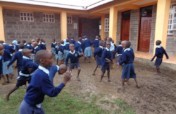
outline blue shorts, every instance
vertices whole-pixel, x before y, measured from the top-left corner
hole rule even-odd
[[[155,66],[158,67],[162,64],[162,58],[156,58],[155,62]]]
[[[104,72],[107,70],[108,71],[110,71],[110,64],[105,64],[107,65],[103,65],[101,68],[101,71]]]
[[[122,74],[122,79],[127,79],[134,78],[135,80],[136,76],[136,73],[135,72],[133,63],[129,64],[127,64],[123,65]]]
[[[72,69],[76,68],[80,68],[80,64],[78,63],[70,63],[69,68]]]
[[[101,66],[101,57],[98,57],[97,55],[96,60],[96,64],[99,66]]]

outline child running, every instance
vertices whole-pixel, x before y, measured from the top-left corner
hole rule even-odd
[[[27,49],[23,49],[22,53],[23,53],[22,63],[22,67],[20,72],[19,73],[19,77],[17,78],[17,82],[15,87],[8,93],[6,97],[7,101],[8,101],[11,94],[15,91],[21,86],[26,85],[27,81],[29,84],[31,80],[31,73],[35,71],[38,67],[39,66],[35,63],[34,63],[32,59],[30,59],[31,54],[31,50]]]
[[[52,54],[51,52],[44,50],[40,50],[42,51],[37,52],[35,57],[37,61],[38,64],[39,62],[39,66],[37,70],[32,74],[32,78],[30,83],[27,89],[26,94],[23,101],[22,102],[20,106],[19,113],[20,114],[45,114],[45,113],[42,107],[42,103],[44,100],[44,96],[46,95],[52,97],[56,97],[61,91],[70,79],[71,78],[71,74],[70,72],[66,72],[64,75],[64,79],[62,83],[56,87],[54,87],[53,83],[50,81],[49,76],[49,72],[48,68],[52,66],[53,61]]]
[[[156,44],[155,54],[151,60],[152,62],[156,57],[155,64],[157,73],[160,73],[160,65],[162,64],[163,56],[164,54],[168,60],[169,58],[169,57],[166,51],[161,45],[161,41],[159,39],[158,41],[157,39]]]
[[[131,78],[133,78],[135,81],[137,89],[138,88],[139,88],[136,77],[136,74],[134,68],[134,60],[135,56],[132,48],[130,48],[131,44],[129,41],[123,41],[123,44],[125,44],[123,48],[124,48],[124,53],[123,51],[122,56],[120,60],[119,64],[123,66],[122,73],[122,87],[124,91],[124,86],[126,81],[128,84],[128,80]]]
[[[68,67],[68,63],[70,59],[69,70],[71,71],[75,68],[79,69],[78,70],[77,76],[77,80],[80,81],[79,75],[81,71],[80,65],[79,62],[79,58],[83,55],[75,51],[74,44],[70,44],[69,48],[70,50],[69,54],[67,56],[66,60],[66,64]]]

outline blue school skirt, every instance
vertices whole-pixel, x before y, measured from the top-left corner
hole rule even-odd
[[[55,55],[57,60],[63,60],[64,58],[64,54],[63,53],[59,51],[58,54]]]
[[[3,62],[3,75],[6,75],[14,73],[13,72],[12,64],[8,69],[7,66],[8,65],[10,61],[5,61],[7,62]]]
[[[102,65],[101,70],[103,72],[107,71],[105,70],[109,71],[110,69],[110,64],[104,64],[106,65]]]
[[[40,108],[35,107],[31,106],[30,105],[26,103],[27,102],[23,100],[20,106],[19,110],[19,114],[45,114],[45,113],[42,107]]]
[[[55,56],[56,53],[55,48],[51,48],[52,55],[53,53]]]
[[[91,57],[92,55],[92,51],[91,47],[86,47],[84,51],[84,56],[87,57]]]
[[[64,59],[66,59],[68,54],[69,54],[69,51],[68,50],[64,50]]]
[[[118,63],[119,63],[121,59],[121,56],[123,56],[119,54],[118,56],[117,54],[116,61]]]
[[[156,58],[155,62],[155,66],[158,67],[162,64],[162,58]]]
[[[133,63],[129,64],[125,64],[123,65],[122,74],[122,79],[127,79],[134,78],[135,80],[136,76],[136,73],[135,72]]]
[[[98,57],[97,55],[96,60],[96,64],[99,66],[101,66],[101,57]]]

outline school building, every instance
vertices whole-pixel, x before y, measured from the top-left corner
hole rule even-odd
[[[67,0],[49,0],[51,1],[43,0],[0,0],[0,39],[9,42],[16,38],[18,40],[23,39],[30,40],[30,39],[38,37],[46,39],[49,44],[53,38],[60,40],[65,38],[70,37],[78,38],[79,36],[86,35],[90,38],[95,38],[95,36],[100,34],[102,39],[106,37],[112,37],[116,43],[120,40],[129,40],[132,42],[132,46],[136,52],[153,53],[155,47],[154,42],[157,40],[161,40],[163,45],[167,50],[169,54],[175,55],[176,53],[176,0],[69,0],[74,2],[74,4],[58,3],[65,1],[70,2]],[[91,3],[82,3],[88,1]]]

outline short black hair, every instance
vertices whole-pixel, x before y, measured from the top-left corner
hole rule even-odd
[[[156,43],[156,45],[160,45],[161,44],[161,40],[157,40]]]
[[[120,40],[119,43],[120,44],[123,42]]]
[[[126,48],[130,48],[131,44],[131,42],[130,41],[126,41]]]

